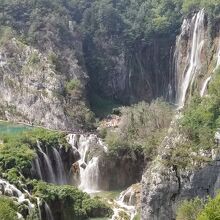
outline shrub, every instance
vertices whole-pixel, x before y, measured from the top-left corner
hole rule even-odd
[[[203,209],[204,205],[205,204],[203,200],[197,197],[197,198],[194,199],[189,201],[187,200],[183,201],[181,205],[178,207],[176,220],[196,220],[196,219],[198,215],[201,211]]]
[[[37,64],[41,61],[40,60],[39,56],[37,52],[33,52],[30,57],[29,60],[29,64],[33,64],[31,65]]]
[[[159,99],[152,102],[150,105],[144,102],[139,103],[130,107],[125,107],[121,108],[122,115],[120,124],[118,130],[114,131],[108,131],[105,140],[110,147],[110,153],[124,148],[129,148],[132,150],[140,150],[144,151],[146,156],[153,156],[156,152],[157,147],[164,137],[165,133],[169,126],[172,118],[172,111],[171,106]]]
[[[198,216],[196,219],[197,220],[219,220],[220,218],[220,194],[219,194],[213,199],[210,198],[209,200],[202,211]]]
[[[11,199],[4,197],[0,197],[0,219],[3,220],[18,220],[17,213],[16,215],[17,209],[15,205]]]
[[[72,80],[68,82],[67,81],[66,88],[67,93],[70,93],[75,90],[80,90],[82,87],[80,80],[76,79]]]

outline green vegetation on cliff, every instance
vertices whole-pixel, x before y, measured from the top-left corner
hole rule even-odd
[[[220,108],[219,110],[220,102],[220,94],[219,90],[220,84],[220,73],[218,70],[214,76],[211,83],[210,83],[208,96],[202,98],[202,99],[197,96],[194,97],[184,112],[184,115],[181,121],[182,130],[195,146],[201,148],[206,149],[214,147],[214,135],[217,130],[220,126]]]
[[[143,152],[147,158],[152,158],[157,152],[157,148],[165,136],[168,128],[169,128],[172,117],[172,107],[165,102],[160,100],[156,100],[150,104],[143,102],[137,104],[130,107],[125,107],[121,108],[121,121],[118,129],[112,130],[107,131],[105,139],[110,148],[110,152],[114,154],[121,150],[125,149],[129,150],[132,156],[132,151],[143,151]]]

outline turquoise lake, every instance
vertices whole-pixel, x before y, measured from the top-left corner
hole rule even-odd
[[[27,126],[19,124],[6,122],[0,122],[0,135],[5,134],[15,134],[28,130],[32,129],[32,127],[31,126]]]

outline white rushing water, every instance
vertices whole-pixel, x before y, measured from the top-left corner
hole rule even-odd
[[[131,186],[126,190],[120,193],[120,194],[119,198],[112,203],[110,201],[110,204],[114,206],[113,211],[114,213],[111,219],[112,220],[122,219],[119,217],[122,215],[126,215],[131,220],[133,220],[137,213],[136,205],[134,200],[135,194],[134,188]]]
[[[60,155],[56,148],[52,148],[52,150],[53,152],[56,165],[57,175],[56,182],[58,182],[58,184],[64,185],[62,184],[67,184],[67,181],[65,172],[63,163]]]
[[[190,59],[189,60],[189,65],[187,62],[187,66],[185,70],[186,72],[182,81],[179,89],[178,100],[177,100],[179,108],[181,108],[184,106],[187,93],[187,91],[190,85],[192,85],[195,78],[195,75],[198,70],[201,66],[201,62],[200,57],[204,42],[204,20],[205,14],[203,9],[193,16],[192,20],[191,21],[191,25],[194,25],[192,37],[192,43],[191,50],[189,55]],[[183,23],[182,31],[185,31],[186,22]]]
[[[39,220],[42,220],[41,211],[41,202],[40,198],[37,197],[36,200],[37,198],[37,204],[39,216]]]
[[[93,134],[87,135],[83,135],[69,134],[67,140],[68,138],[68,143],[71,144],[74,151],[78,151],[80,155],[80,159],[78,162],[80,173],[80,183],[78,187],[82,190],[86,192],[91,193],[99,191],[99,155],[96,154],[102,152],[106,152],[107,148],[104,144],[97,136]],[[92,154],[93,155],[88,157],[88,156],[92,151],[96,151],[96,153]]]
[[[25,198],[25,194],[20,191],[17,187],[9,183],[9,182],[2,179],[0,179],[0,188],[1,186],[0,190],[3,194],[16,199],[19,204],[26,203],[28,204],[29,210],[36,208],[34,207],[36,206],[32,203],[31,203],[29,199]]]
[[[39,151],[42,155],[43,156],[46,167],[45,166],[44,171],[45,169],[48,175],[48,181],[52,183],[53,183],[57,182],[55,181],[55,177],[51,162],[50,158],[48,156],[42,149],[40,145],[40,143],[41,142],[37,141],[37,147]]]
[[[81,166],[80,169],[80,175],[81,183],[79,187],[81,189],[85,191],[90,192],[98,191],[99,189],[98,183],[99,179],[99,167],[98,162],[99,158],[97,157],[93,157],[89,162],[85,169],[84,170]]]
[[[208,84],[212,78],[210,75],[204,82],[202,88],[200,92],[200,96],[203,97],[206,91]],[[220,66],[220,42],[219,40],[219,45],[216,55],[216,65],[213,71],[214,73]]]
[[[43,178],[40,166],[39,157],[37,156],[34,161],[34,166],[40,179],[43,180]]]
[[[54,220],[54,218],[51,210],[48,204],[45,202],[44,205],[46,216],[46,220]]]
[[[200,96],[203,97],[207,88],[208,84],[211,79],[211,76],[209,76],[205,81],[203,84],[202,88],[200,92]]]
[[[219,41],[219,47],[217,53],[217,58],[216,65],[214,71],[218,69],[219,66],[220,68],[220,39]]]
[[[50,154],[43,151],[43,150],[39,141],[37,141],[37,144],[38,154],[33,163],[33,167],[35,170],[37,174],[40,179],[51,183],[55,183],[61,185],[67,184],[67,176],[65,171],[63,162],[61,156],[59,152],[55,147],[51,147],[50,151],[52,152]]]

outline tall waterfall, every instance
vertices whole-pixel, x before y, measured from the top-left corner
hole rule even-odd
[[[181,33],[177,41],[175,56],[176,56],[176,61],[177,61],[182,58],[181,57],[180,52],[181,54],[180,47],[181,37],[185,35],[186,29],[191,29],[192,26],[193,28],[194,29],[190,30],[192,40],[190,49],[188,52],[188,60],[186,63],[182,74],[178,71],[177,70],[178,78],[181,74],[182,78],[178,81],[177,102],[177,103],[180,109],[184,106],[188,89],[193,84],[195,77],[196,73],[197,73],[201,66],[201,53],[203,48],[205,35],[204,19],[205,17],[204,9],[203,9],[193,16],[193,17],[190,22],[186,18],[184,21],[181,29]]]
[[[79,168],[79,177],[80,179],[78,187],[84,191],[89,192],[99,191],[99,156],[101,152],[106,152],[107,148],[97,136],[93,134],[87,135],[89,136],[83,135],[78,136],[74,134],[70,134],[68,137],[68,141],[72,146],[74,150],[79,152],[80,156],[80,161],[79,159],[76,163]]]

